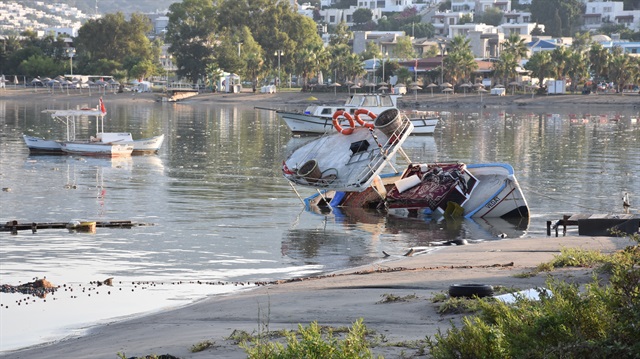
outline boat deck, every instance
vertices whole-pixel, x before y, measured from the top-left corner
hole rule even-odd
[[[402,115],[401,124],[389,137],[378,128],[371,130],[365,127],[357,126],[351,135],[345,135],[335,132],[304,144],[291,155],[285,162],[285,176],[292,182],[300,185],[339,191],[362,191],[369,187],[375,177],[381,173],[387,165],[391,165],[394,156],[413,129],[413,124]]]

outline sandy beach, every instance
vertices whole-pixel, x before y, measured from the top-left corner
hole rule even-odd
[[[545,286],[549,276],[584,285],[592,280],[592,269],[571,268],[529,276],[516,276],[531,271],[539,264],[549,261],[564,248],[579,248],[610,253],[632,244],[627,238],[568,236],[495,240],[466,245],[440,247],[434,251],[407,256],[402,253],[393,253],[385,258],[381,252],[379,263],[319,277],[283,281],[238,292],[231,295],[210,297],[187,306],[96,326],[80,336],[0,355],[4,358],[115,358],[121,352],[127,357],[169,354],[181,358],[246,358],[246,353],[229,337],[235,329],[257,334],[266,330],[297,329],[298,324],[307,325],[315,320],[323,326],[346,327],[360,318],[380,341],[372,349],[374,354],[392,358],[417,356],[419,350],[410,346],[411,341],[418,341],[450,328],[450,321],[459,322],[461,315],[440,315],[431,299],[435,294],[446,293],[450,285],[463,283],[486,284],[521,290]],[[439,111],[451,111],[457,108],[525,108],[553,112],[558,109],[610,109],[620,107],[640,108],[640,95],[574,95],[542,96],[520,95],[499,97],[473,94],[447,95],[424,93],[416,96],[408,94],[401,99],[400,107]],[[255,94],[247,91],[237,94],[201,94],[179,105],[218,103],[269,109],[301,109],[312,103],[342,103],[348,94],[285,92],[274,94]],[[49,92],[43,89],[0,88],[0,99],[38,101],[53,106],[57,104],[84,106],[96,106],[100,94]],[[149,103],[157,102],[158,93],[103,93],[105,102],[134,101]],[[385,294],[400,296],[416,295],[414,300],[389,303],[379,303]],[[190,347],[204,341],[210,341],[215,345],[201,352],[191,353]]]
[[[502,286],[519,290],[545,286],[546,280],[550,277],[562,279],[573,283],[583,284],[591,281],[591,270],[572,268],[543,273],[531,277],[515,275],[529,272],[539,264],[550,260],[564,248],[581,248],[610,253],[631,244],[626,238],[571,236],[522,239],[510,239],[458,246],[444,247],[435,252],[407,257],[402,254],[394,254],[379,263],[317,278],[284,282],[255,288],[227,296],[211,297],[185,307],[112,323],[91,329],[86,335],[6,354],[6,358],[115,358],[117,353],[124,353],[127,357],[170,354],[180,358],[246,358],[246,353],[229,337],[235,329],[253,333],[286,329],[295,330],[298,324],[307,325],[315,320],[323,326],[346,327],[361,317],[366,325],[382,341],[372,348],[373,352],[391,358],[417,354],[419,350],[409,347],[410,343],[450,328],[450,321],[459,322],[461,315],[442,315],[437,313],[437,304],[430,302],[434,294],[447,292],[449,285],[468,283]],[[384,294],[400,296],[415,295],[415,299],[406,302],[380,303]],[[189,348],[203,341],[211,341],[213,346],[201,352],[192,353]]]

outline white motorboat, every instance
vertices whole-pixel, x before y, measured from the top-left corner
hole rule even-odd
[[[451,163],[413,164],[401,147],[414,125],[396,109],[383,112],[377,119],[374,128],[356,127],[350,135],[339,133],[329,134],[308,142],[292,152],[283,165],[284,176],[293,184],[315,188],[318,193],[304,200],[306,206],[313,206],[330,208],[339,207],[365,207],[383,209],[392,212],[406,212],[412,216],[421,212],[428,214],[445,214],[468,218],[490,218],[529,217],[528,205],[517,181],[512,166],[502,163],[475,164]],[[393,156],[397,153],[401,154],[410,165],[402,172],[394,168]],[[390,174],[380,175],[387,166],[393,170]],[[389,132],[388,123],[394,123],[394,132]]]
[[[91,144],[112,144],[110,143],[130,145],[133,147],[132,154],[150,154],[157,153],[164,140],[164,134],[148,138],[133,140],[131,133],[104,132],[104,118],[107,114],[101,99],[99,108],[89,108],[66,110],[44,110],[43,113],[49,113],[53,119],[62,123],[66,126],[66,140],[54,140],[41,138],[24,134],[23,137],[25,142],[31,153],[62,154],[71,152],[68,146],[65,152],[63,144],[69,142]],[[76,124],[82,117],[94,117],[96,120],[96,137],[92,136],[88,141],[80,141],[76,139]],[[72,145],[71,148],[77,147]]]
[[[386,110],[390,109],[397,108],[397,100],[401,95],[389,94],[364,93],[366,94],[354,94],[342,105],[313,105],[309,106],[302,112],[276,110],[276,112],[284,121],[293,133],[300,134],[320,134],[327,133],[334,130],[334,115],[340,111],[344,111],[354,118],[357,116],[362,120],[368,123],[372,123],[375,119],[374,117]],[[439,118],[425,111],[408,111],[403,114],[408,116],[414,127],[412,134],[433,134],[436,126],[439,122]],[[359,110],[362,114],[355,113]]]

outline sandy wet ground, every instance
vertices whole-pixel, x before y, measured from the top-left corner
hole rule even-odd
[[[398,252],[380,263],[317,278],[282,282],[226,296],[212,297],[182,308],[153,314],[97,327],[84,336],[6,354],[6,358],[114,358],[117,353],[126,353],[127,357],[136,356],[170,354],[182,358],[246,358],[246,353],[228,338],[235,329],[256,334],[267,330],[296,329],[298,324],[306,325],[314,321],[322,325],[337,327],[349,326],[359,318],[384,341],[373,348],[373,352],[389,358],[401,357],[401,353],[416,354],[417,350],[392,344],[420,340],[450,327],[450,321],[459,323],[461,315],[442,315],[437,313],[437,305],[429,301],[435,294],[446,293],[450,285],[468,283],[502,286],[520,290],[545,286],[549,277],[562,279],[574,283],[583,284],[591,281],[591,269],[562,269],[552,273],[516,277],[517,274],[529,272],[539,264],[550,260],[564,248],[583,248],[609,253],[631,244],[628,239],[604,237],[553,237],[503,240],[443,248],[435,252],[407,257]],[[385,294],[400,296],[416,295],[415,299],[406,302],[380,303]],[[190,347],[207,340],[215,344],[201,353],[190,353]]]

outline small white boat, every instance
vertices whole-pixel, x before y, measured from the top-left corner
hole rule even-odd
[[[371,124],[375,119],[373,116],[365,114],[368,112],[376,116],[386,110],[397,108],[397,99],[402,95],[386,94],[373,94],[354,94],[342,105],[312,105],[307,107],[304,112],[286,111],[277,110],[276,112],[284,121],[293,133],[300,134],[320,134],[327,133],[334,130],[334,116],[339,111],[347,112],[351,116],[355,118],[357,116],[356,111],[361,110],[365,113],[359,117],[364,121]],[[404,114],[408,116],[414,127],[412,134],[433,134],[439,121],[438,116],[429,116],[427,112],[411,111]]]
[[[104,156],[111,157],[130,156],[133,151],[133,144],[127,144],[105,143],[97,142],[63,142],[61,145],[63,152],[73,154],[89,156]]]
[[[108,145],[112,143],[118,144],[131,145],[133,149],[131,154],[150,154],[157,153],[164,140],[164,134],[148,138],[133,140],[131,133],[104,132],[104,118],[107,112],[101,99],[99,108],[91,108],[71,110],[44,110],[43,113],[49,113],[53,119],[62,123],[66,126],[66,140],[53,140],[36,137],[24,134],[23,136],[25,143],[32,154],[62,154],[71,152],[69,149],[65,150],[62,145],[66,143],[103,144]],[[76,139],[76,123],[83,117],[94,117],[96,120],[96,137],[92,136],[88,141],[80,141]]]
[[[378,208],[393,212],[406,212],[412,215],[422,212],[426,214],[444,214],[468,218],[492,218],[529,217],[528,205],[514,174],[512,166],[503,163],[475,164],[451,163],[413,164],[401,147],[413,128],[411,122],[396,109],[384,111],[377,119],[373,128],[357,127],[348,135],[338,133],[328,134],[306,143],[292,152],[283,165],[284,176],[293,184],[317,189],[318,193],[304,200],[305,205],[329,208],[342,207]],[[410,164],[402,173],[394,168],[394,156],[397,152]],[[392,169],[392,173],[380,176],[387,165]]]

